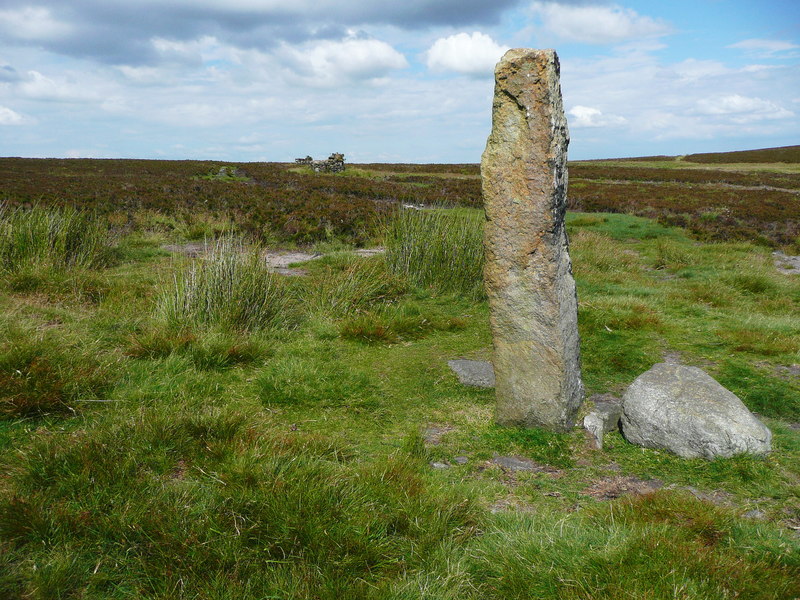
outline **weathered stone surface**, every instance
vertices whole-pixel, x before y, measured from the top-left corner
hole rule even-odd
[[[618,428],[620,419],[622,414],[622,404],[620,400],[608,395],[594,397],[594,409],[584,417],[583,423],[585,428],[593,435],[597,449],[602,449],[603,445],[603,434],[614,431]]]
[[[560,91],[558,58],[553,50],[516,49],[508,51],[496,67],[492,130],[480,164],[486,213],[485,242],[486,257],[485,280],[491,309],[497,401],[496,421],[506,425],[541,426],[562,431],[570,427],[584,396],[580,373],[576,293],[564,224],[566,207],[568,131]]]
[[[462,359],[448,360],[448,365],[457,376],[460,382],[464,385],[486,388],[491,388],[495,386],[495,377],[492,363],[485,361],[481,361]]]
[[[514,472],[517,471],[543,472],[543,473],[558,474],[562,472],[551,466],[537,463],[525,457],[519,456],[502,456],[496,455],[490,462],[506,470]]]
[[[623,398],[623,414],[621,420],[623,434],[628,441],[641,446],[667,450],[685,458],[703,457],[709,459],[743,453],[764,454],[771,450],[771,432],[745,406],[742,401],[699,368],[665,363],[660,363],[638,377],[627,390]]]

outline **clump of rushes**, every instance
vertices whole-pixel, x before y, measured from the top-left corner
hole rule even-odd
[[[482,243],[482,212],[462,210],[417,210],[401,209],[389,222],[385,236],[386,251],[386,261],[392,271],[407,278],[413,284],[420,287],[432,288],[441,293],[454,293],[470,298],[479,299],[484,295],[482,278],[484,255]]]
[[[257,250],[248,251],[240,238],[226,236],[219,239],[206,259],[194,261],[184,270],[176,275],[172,285],[161,297],[158,304],[158,313],[168,324],[180,328],[190,325],[216,325],[228,330],[251,331],[268,329],[286,321],[290,300],[289,291],[268,268]]]
[[[74,268],[95,268],[108,265],[114,257],[114,245],[107,225],[95,215],[68,207],[58,209],[35,206],[29,209],[18,208],[10,209],[0,203],[0,271],[12,273],[28,270],[66,270]]]

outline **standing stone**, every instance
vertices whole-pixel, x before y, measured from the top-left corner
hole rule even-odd
[[[566,209],[568,131],[560,93],[558,57],[553,50],[512,49],[507,52],[496,67],[492,130],[481,163],[482,187],[486,213],[485,242],[486,259],[485,280],[490,305],[496,381],[496,421],[501,424],[564,430],[571,427],[584,394],[580,371],[576,289],[572,274],[564,220]]]

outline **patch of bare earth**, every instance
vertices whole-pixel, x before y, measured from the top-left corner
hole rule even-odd
[[[454,430],[455,428],[448,424],[429,424],[423,432],[423,440],[426,445],[439,445],[442,440],[442,436]]]
[[[644,480],[631,476],[610,476],[595,481],[588,487],[584,489],[582,493],[601,501],[612,500],[625,495],[643,495],[655,492],[664,486],[664,482],[658,479]]]
[[[296,251],[266,250],[262,255],[267,266],[277,273],[286,276],[301,276],[306,275],[307,271],[301,268],[291,268],[292,264],[318,259],[325,255],[318,253],[311,253]],[[207,254],[210,248],[209,244],[205,242],[191,242],[183,244],[171,244],[162,246],[163,249],[173,253],[182,254],[191,258],[201,257]],[[384,247],[357,249],[352,252],[357,256],[364,257],[371,257],[386,252]]]
[[[773,252],[774,263],[777,270],[781,273],[789,275],[792,274],[800,274],[800,256],[787,255],[779,251]]]

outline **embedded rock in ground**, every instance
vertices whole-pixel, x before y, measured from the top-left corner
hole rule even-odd
[[[463,359],[449,360],[448,365],[457,376],[460,382],[464,385],[486,388],[491,388],[495,386],[495,377],[492,363],[485,361],[480,361]]]
[[[496,66],[492,129],[481,162],[482,187],[486,213],[485,238],[486,265],[484,276],[491,310],[497,402],[496,421],[501,424],[566,430],[571,426],[584,395],[580,372],[576,293],[564,222],[566,208],[568,131],[560,91],[558,58],[553,50],[510,49]]]
[[[596,448],[603,449],[603,438],[604,434],[618,429],[619,423],[622,413],[622,404],[620,400],[606,394],[606,395],[593,397],[594,403],[594,409],[584,417],[583,423],[585,428],[592,434],[595,440]]]
[[[665,363],[660,363],[638,377],[627,390],[623,398],[622,431],[627,441],[641,446],[667,450],[685,458],[703,457],[709,459],[743,453],[764,454],[771,450],[771,432],[745,406],[742,401],[699,368]]]

